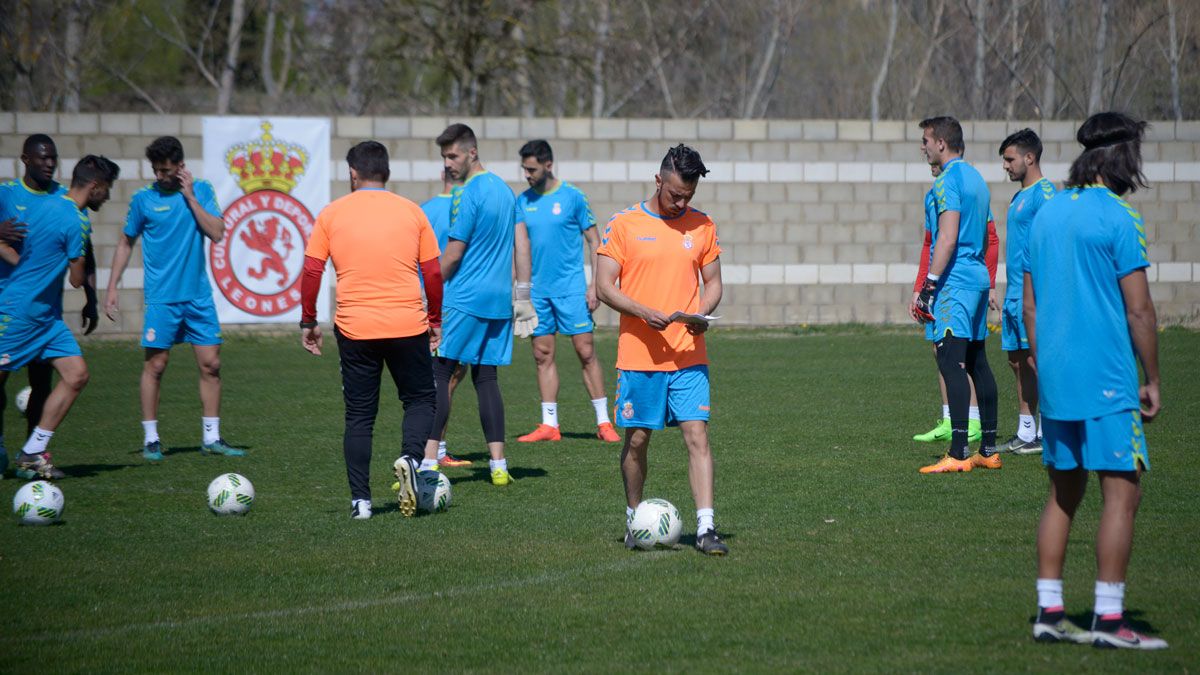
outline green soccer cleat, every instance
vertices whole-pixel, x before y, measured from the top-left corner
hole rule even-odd
[[[968,425],[968,442],[976,442],[981,440],[982,436],[981,422],[978,420],[969,420]]]
[[[158,440],[156,440],[144,445],[141,453],[144,459],[153,462],[157,462],[162,461],[164,457],[162,443]]]
[[[949,418],[942,418],[938,424],[932,429],[925,433],[912,436],[914,441],[925,442],[945,442],[950,440],[952,435],[951,423]]]
[[[234,448],[220,437],[216,442],[201,445],[201,453],[205,455],[220,455],[232,457],[240,457],[245,455],[245,451]]]

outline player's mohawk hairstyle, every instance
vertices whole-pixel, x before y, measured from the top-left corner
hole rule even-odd
[[[706,176],[709,171],[704,164],[699,153],[694,149],[682,143],[669,149],[660,166],[660,175],[672,173],[677,175],[686,182],[691,183],[697,181],[701,176]]]
[[[1091,116],[1080,127],[1076,136],[1078,142],[1084,147],[1084,151],[1072,164],[1065,187],[1078,188],[1095,182],[1098,177],[1116,194],[1121,195],[1147,187],[1146,178],[1142,171],[1140,144],[1148,124],[1119,112],[1101,112]]]

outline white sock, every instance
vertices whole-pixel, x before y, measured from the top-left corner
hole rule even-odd
[[[596,424],[598,425],[606,423],[611,423],[608,410],[608,401],[607,397],[603,397],[596,399],[591,399],[591,402],[594,408],[596,419]]]
[[[1033,416],[1023,414],[1019,416],[1019,425],[1017,435],[1020,440],[1027,442],[1033,441],[1037,437],[1036,425]]]
[[[436,459],[423,459],[420,463],[418,471],[425,471],[434,470],[438,467],[438,463]]]
[[[542,423],[551,426],[558,428],[559,424],[557,416],[557,406],[555,402],[547,402],[543,401],[541,404],[542,412]]]
[[[626,526],[630,523],[634,517],[635,509],[627,506],[626,509]]]
[[[439,461],[445,458],[447,451],[446,440],[442,440],[438,442],[437,457]]]
[[[942,415],[943,419],[950,419],[950,408],[948,404],[944,404],[942,407]]]
[[[978,406],[970,406],[969,411],[969,420],[978,421],[980,420],[980,415]]]
[[[54,432],[45,430],[40,427],[35,426],[34,430],[25,444],[22,451],[25,454],[35,455],[44,453]]]
[[[1038,599],[1038,607],[1043,608],[1063,607],[1063,583],[1062,579],[1051,579],[1039,578],[1036,582],[1036,587]]]
[[[498,469],[502,470],[507,471],[507,462],[506,457],[505,459],[495,460],[489,460],[489,470],[494,471]]]
[[[220,417],[202,417],[203,445],[214,443],[220,439],[219,426]]]
[[[704,509],[697,509],[697,536],[701,535],[710,530],[714,529],[714,508],[706,508]]]
[[[157,427],[157,420],[143,420],[142,424],[144,432],[144,446],[160,440]]]
[[[1097,615],[1103,616],[1123,613],[1123,600],[1125,588],[1125,582],[1109,582],[1095,581],[1095,611]]]

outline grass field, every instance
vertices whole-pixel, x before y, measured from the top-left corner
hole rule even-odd
[[[1147,429],[1154,471],[1147,476],[1127,596],[1128,611],[1141,627],[1173,644],[1162,653],[1116,653],[1080,646],[1034,644],[1028,636],[1035,603],[1034,531],[1047,486],[1039,457],[1006,458],[1003,471],[920,477],[916,469],[945,450],[908,440],[931,425],[939,409],[929,347],[912,332],[843,327],[785,332],[714,331],[709,340],[714,390],[711,435],[717,462],[717,520],[733,552],[725,559],[708,559],[691,549],[633,554],[622,548],[623,500],[615,447],[592,439],[591,411],[568,342],[560,341],[562,443],[508,446],[515,486],[490,486],[472,390],[460,391],[449,437],[451,453],[478,461],[473,469],[451,470],[455,502],[448,513],[405,520],[388,492],[401,417],[390,382],[376,434],[372,481],[377,515],[367,522],[352,521],[341,453],[342,409],[336,356],[309,357],[293,338],[233,337],[224,347],[224,436],[250,451],[242,460],[200,456],[195,368],[188,349],[177,349],[165,383],[159,427],[171,452],[159,467],[141,461],[137,382],[141,354],[132,342],[87,344],[92,381],[52,444],[68,505],[63,524],[46,528],[18,527],[10,517],[0,528],[0,672],[259,671],[982,671],[1195,672],[1200,666],[1200,501],[1195,426],[1200,407],[1200,334],[1177,329],[1162,333],[1164,414]],[[1084,623],[1092,602],[1098,490],[1090,491],[1075,527],[1065,580],[1068,612]],[[686,540],[695,527],[681,437],[667,430],[653,440],[647,494],[672,500],[684,515]],[[510,441],[539,421],[538,399],[529,347],[521,342],[502,378]],[[253,480],[259,499],[246,518],[217,518],[206,511],[204,491],[209,479],[233,469]],[[993,339],[990,356],[1001,391],[1001,433],[1006,439],[1016,425],[1011,376]],[[611,368],[616,335],[599,335],[600,354]],[[9,439],[22,437],[25,422],[8,406]],[[10,477],[0,484],[5,505],[22,482]],[[10,398],[23,383],[23,374],[8,384]]]

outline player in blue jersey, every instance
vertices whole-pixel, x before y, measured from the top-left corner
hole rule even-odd
[[[531,140],[520,149],[521,166],[530,189],[517,196],[516,221],[525,223],[530,239],[532,263],[532,300],[538,315],[538,326],[531,339],[541,397],[542,421],[534,431],[518,438],[519,442],[556,441],[561,439],[557,410],[559,380],[555,360],[556,333],[569,336],[582,367],[584,383],[595,412],[598,439],[617,443],[621,440],[610,420],[602,370],[594,350],[592,313],[598,305],[594,284],[587,283],[584,270],[584,255],[593,269],[599,241],[594,218],[586,195],[575,186],[554,176],[552,147],[544,140]]]
[[[442,341],[433,367],[438,394],[438,409],[422,470],[436,467],[436,449],[449,415],[449,379],[460,363],[469,364],[478,398],[481,424],[491,457],[489,465],[493,485],[508,485],[512,480],[504,453],[504,408],[497,378],[497,367],[511,363],[512,336],[528,337],[536,327],[537,317],[530,300],[530,255],[528,233],[523,223],[514,223],[515,197],[503,179],[485,170],[479,159],[476,137],[469,126],[453,123],[436,139],[448,173],[465,183],[453,191],[448,245],[440,258],[445,284]],[[517,282],[513,284],[514,262]]]
[[[1119,113],[1105,112],[1088,117],[1075,136],[1085,149],[1073,163],[1063,190],[1043,206],[1031,225],[1024,257],[1024,315],[1032,353],[1037,359],[1044,439],[1043,462],[1048,468],[1051,489],[1038,528],[1038,612],[1033,631],[1036,640],[1090,642],[1099,648],[1166,649],[1166,641],[1134,632],[1124,618],[1125,579],[1132,548],[1135,516],[1141,499],[1140,475],[1151,468],[1143,423],[1153,420],[1161,408],[1156,319],[1145,271],[1149,264],[1143,218],[1122,196],[1146,185],[1141,169],[1140,145],[1147,124]],[[1089,471],[1097,471],[1104,500],[1096,542],[1095,608],[1090,632],[1067,623],[1063,603],[1062,574],[1071,524],[1084,495]],[[1138,360],[1145,378],[1139,389]]]
[[[144,439],[142,456],[150,462],[163,460],[163,448],[157,426],[160,386],[172,346],[181,342],[191,342],[200,373],[199,386],[202,409],[202,453],[240,457],[245,452],[232,447],[221,438],[219,423],[221,388],[219,351],[222,339],[205,265],[205,238],[220,243],[226,229],[213,187],[208,181],[194,179],[184,163],[183,148],[178,139],[169,136],[156,139],[145,150],[157,181],[137,192],[131,201],[124,229],[113,259],[105,306],[106,314],[113,320],[120,306],[117,286],[139,236],[143,241],[145,311],[142,341],[145,353],[140,389]]]
[[[464,181],[453,178],[447,169],[443,168],[442,175],[442,191],[420,205],[429,220],[436,236],[440,252],[445,251],[449,235],[452,190],[457,186],[461,186]],[[437,459],[439,467],[462,467],[471,465],[472,461],[453,457],[448,452],[445,438],[447,430],[443,428],[437,451]],[[458,385],[465,376],[466,367],[461,364],[455,370],[448,383],[448,395],[451,400]]]
[[[1006,244],[1007,278],[1006,291],[1001,314],[1002,349],[1007,353],[1008,362],[1014,373],[1019,410],[1017,433],[1000,447],[1001,451],[1019,454],[1035,454],[1041,452],[1040,434],[1037,428],[1037,379],[1036,368],[1028,349],[1028,341],[1021,308],[1023,296],[1023,270],[1021,261],[1029,225],[1041,207],[1055,195],[1056,189],[1052,182],[1043,177],[1040,167],[1042,144],[1036,133],[1027,127],[1010,135],[1001,144],[999,152],[1009,180],[1021,183],[1021,189],[1013,196],[1006,218],[1007,240]]]
[[[996,385],[986,357],[985,344],[990,286],[986,257],[990,196],[986,184],[977,170],[961,159],[965,149],[960,123],[952,117],[935,117],[920,122],[923,134],[921,147],[928,162],[938,164],[942,171],[933,184],[938,215],[932,237],[935,244],[931,263],[916,304],[916,311],[923,321],[934,323],[939,368],[946,383],[952,426],[951,446],[942,460],[921,469],[921,473],[967,472],[975,468],[1000,469],[1001,461],[996,451]],[[968,418],[972,383],[979,402],[982,437],[979,455],[968,456]]]
[[[10,373],[35,362],[46,362],[60,374],[60,380],[47,399],[25,444],[14,463],[16,474],[25,479],[43,478],[51,480],[63,478],[65,474],[53,465],[47,446],[53,434],[88,381],[88,370],[78,345],[62,318],[63,276],[67,271],[69,283],[78,289],[86,278],[85,243],[90,238],[91,228],[86,209],[97,210],[106,202],[120,169],[114,163],[102,157],[86,156],[74,168],[70,191],[50,196],[47,201],[25,211],[26,235],[21,246],[20,256],[0,295],[0,387]]]

